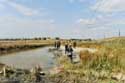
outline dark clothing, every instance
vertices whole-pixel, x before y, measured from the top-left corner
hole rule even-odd
[[[36,82],[40,82],[42,79],[40,73],[36,73]]]
[[[61,45],[61,43],[62,42],[58,41],[57,42],[56,41],[54,45],[56,49],[59,49]]]
[[[36,73],[35,74],[36,78],[36,82],[40,82],[42,80],[40,72],[41,71],[43,70],[39,67],[37,68],[36,69]]]
[[[68,52],[68,56],[70,59],[72,63],[73,60],[73,51],[72,47],[69,47]]]
[[[56,41],[54,45],[55,47],[56,49],[57,47],[57,43]]]
[[[69,57],[71,62],[73,62],[73,56],[72,55],[68,55],[68,57]]]
[[[65,48],[65,55],[68,51],[68,45],[66,43]]]
[[[68,50],[68,52],[72,53],[73,51],[72,47],[69,47]]]
[[[59,49],[61,45],[61,42],[59,40],[57,43],[57,49]]]
[[[77,43],[75,42],[73,42],[73,47],[76,48]]]

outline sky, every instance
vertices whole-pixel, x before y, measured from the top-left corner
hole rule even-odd
[[[0,0],[0,38],[23,38],[44,37],[51,37],[72,38],[91,38],[96,39],[100,38],[118,36],[119,31],[121,32],[121,36],[125,36],[125,0]]]

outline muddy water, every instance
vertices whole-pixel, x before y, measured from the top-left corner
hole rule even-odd
[[[40,65],[43,69],[47,69],[51,68],[56,65],[56,61],[51,57],[53,57],[53,53],[48,52],[48,49],[51,47],[44,47],[42,48],[37,49],[33,50],[32,50],[21,52],[10,54],[9,54],[5,56],[1,56],[0,59],[0,63],[3,63],[8,65],[9,66],[14,66],[16,68],[26,69],[30,69],[36,66],[36,65]]]

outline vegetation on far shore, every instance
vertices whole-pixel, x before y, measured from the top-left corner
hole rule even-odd
[[[54,41],[55,40],[1,40],[0,43],[0,55],[11,53],[21,51],[32,49],[41,47],[53,45]]]

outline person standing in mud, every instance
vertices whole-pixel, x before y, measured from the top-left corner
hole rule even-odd
[[[73,47],[76,48],[77,44],[75,40],[73,43]]]
[[[72,45],[69,45],[68,52],[68,57],[69,57],[71,62],[73,62],[73,50]]]
[[[43,70],[42,69],[38,64],[35,68],[35,77],[36,77],[35,81],[38,82],[42,81],[41,74],[39,73]]]
[[[57,41],[55,41],[54,46],[56,49],[57,47]]]
[[[57,43],[57,49],[60,49],[61,43],[59,40]]]
[[[65,46],[65,54],[67,54],[69,46],[68,47],[68,43],[66,43]]]

